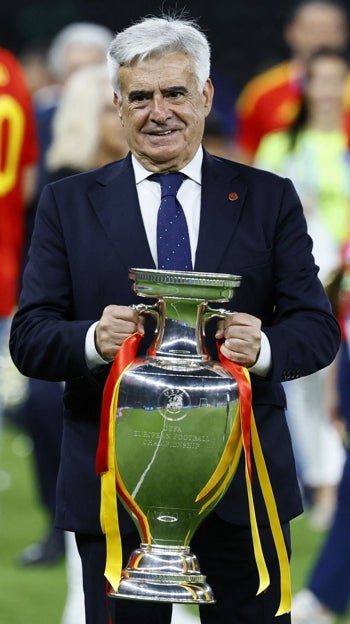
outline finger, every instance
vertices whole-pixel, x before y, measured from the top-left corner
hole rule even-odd
[[[137,331],[143,335],[145,331],[144,327],[145,325],[145,321],[144,317],[140,316],[139,315],[137,326]]]
[[[230,360],[240,365],[248,368],[254,364],[256,360],[256,356],[252,354],[238,350],[230,349],[225,342],[221,345],[220,349],[223,355]]]
[[[128,321],[136,323],[138,322],[139,316],[138,312],[134,309],[128,306],[124,306],[108,305],[104,310],[101,318],[105,317],[109,319],[115,319]]]

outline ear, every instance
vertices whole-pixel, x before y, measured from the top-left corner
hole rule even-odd
[[[113,97],[113,102],[117,109],[118,115],[123,125],[122,115],[122,111],[121,100],[119,100],[118,96],[115,91]]]
[[[212,83],[210,79],[208,78],[205,83],[203,90],[204,105],[205,115],[207,116],[210,112],[212,105],[214,94],[214,88]]]

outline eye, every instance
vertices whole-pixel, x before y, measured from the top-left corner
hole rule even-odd
[[[151,94],[147,93],[149,92],[139,91],[141,92],[136,92],[130,93],[128,97],[128,101],[132,104],[141,104],[147,101],[151,98]]]
[[[187,92],[183,89],[173,89],[166,92],[165,95],[167,98],[176,99],[183,97],[186,93]]]

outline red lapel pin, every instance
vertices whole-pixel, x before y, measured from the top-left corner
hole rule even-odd
[[[228,196],[228,197],[230,201],[234,201],[238,199],[239,196],[237,192],[230,192]]]

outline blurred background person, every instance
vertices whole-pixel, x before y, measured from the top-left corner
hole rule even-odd
[[[298,115],[289,130],[273,132],[262,139],[255,160],[256,165],[292,179],[302,200],[309,233],[314,241],[313,253],[320,268],[320,279],[325,282],[329,274],[339,265],[341,246],[349,234],[350,218],[350,164],[349,141],[344,112],[344,95],[348,72],[348,63],[344,54],[337,50],[324,48],[312,53],[307,64],[302,97]],[[337,486],[341,476],[344,459],[344,452],[339,432],[332,422],[327,408],[329,368],[307,377],[285,383],[288,403],[287,414],[305,493],[310,495],[310,521],[315,528],[325,529],[329,526],[334,508]]]
[[[235,145],[235,158],[242,162],[251,163],[261,140],[264,135],[272,131],[289,127],[297,115],[300,103],[306,61],[314,50],[324,46],[345,51],[349,38],[348,14],[344,4],[336,0],[301,0],[293,5],[287,18],[284,30],[284,40],[290,51],[290,59],[273,66],[250,80],[241,92],[235,107],[236,122]],[[347,82],[347,112],[350,116],[350,78]]]
[[[36,90],[35,94],[36,110],[40,147],[40,165],[37,195],[39,195],[43,187],[47,182],[46,153],[51,143],[53,118],[58,107],[62,90],[66,81],[75,70],[81,67],[104,62],[109,44],[113,37],[113,33],[106,27],[95,23],[85,22],[74,22],[66,26],[56,34],[47,51],[47,71],[50,78],[50,84]]]
[[[342,330],[342,342],[340,352],[337,358],[334,377],[335,387],[332,394],[333,402],[330,407],[333,412],[333,418],[343,420],[345,424],[344,439],[346,450],[346,458],[342,478],[339,486],[336,511],[330,530],[311,570],[305,587],[293,597],[292,606],[292,624],[335,624],[337,617],[345,614],[350,602],[350,534],[349,530],[350,522],[350,371],[350,240],[344,246],[342,252],[342,262],[339,270],[334,272],[334,282],[328,292],[335,313],[338,317]]]
[[[324,280],[333,269],[339,265],[340,247],[346,240],[350,227],[350,163],[348,119],[344,112],[344,98],[348,72],[348,60],[342,52],[326,47],[314,52],[307,63],[299,112],[289,129],[271,133],[263,138],[255,158],[255,165],[289,177],[293,180],[302,199],[309,232],[314,242],[314,254],[320,266],[320,276]]]
[[[0,430],[2,425],[3,409],[3,395],[5,388],[4,372],[8,351],[8,338],[11,319],[16,306],[22,260],[25,230],[25,210],[35,194],[38,150],[35,122],[30,95],[21,66],[15,56],[8,50],[0,47],[0,141],[1,149],[0,172],[0,361],[1,365],[0,406]]]
[[[53,140],[47,154],[47,164],[50,181],[76,173],[98,167],[125,156],[128,150],[125,138],[125,134],[113,103],[113,95],[108,78],[106,63],[82,68],[73,73],[67,82],[61,96],[61,101],[53,122]],[[84,98],[80,97],[83,92]]]

